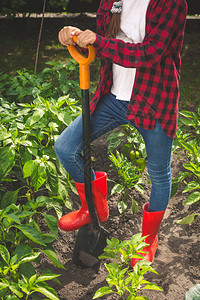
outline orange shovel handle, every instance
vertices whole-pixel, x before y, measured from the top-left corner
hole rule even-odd
[[[78,50],[75,45],[69,45],[68,48],[68,50],[75,61],[78,62],[79,66],[79,71],[80,87],[82,90],[86,90],[89,89],[90,85],[90,75],[89,64],[94,60],[95,56],[95,50],[93,46],[91,45],[88,46],[88,52],[89,50],[88,57],[84,57]],[[73,36],[74,43],[75,42],[77,41],[77,36]]]

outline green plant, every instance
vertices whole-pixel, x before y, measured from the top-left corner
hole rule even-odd
[[[71,86],[63,80],[67,70],[74,69],[74,64],[72,60],[65,69],[57,64],[52,64],[52,68],[48,68],[36,76],[26,70],[18,72],[17,76],[9,77],[5,75],[0,76],[0,168],[0,245],[2,252],[0,262],[5,272],[5,276],[0,276],[0,291],[5,294],[5,300],[12,296],[12,300],[20,298],[27,299],[34,293],[40,292],[50,299],[58,299],[57,295],[44,281],[54,279],[58,276],[54,274],[38,275],[42,272],[39,268],[40,260],[39,254],[35,259],[33,253],[43,253],[57,268],[64,268],[57,255],[52,245],[58,236],[58,224],[57,219],[62,216],[62,204],[71,209],[71,203],[69,197],[69,190],[76,191],[70,177],[56,157],[54,149],[54,143],[59,134],[81,113],[81,109],[77,101],[70,97],[70,90],[74,93]],[[28,268],[23,255],[27,255],[30,259]],[[52,213],[52,209],[57,214],[57,218]],[[38,299],[35,293],[33,299]],[[5,261],[5,257],[12,257]],[[66,90],[69,94],[65,95]],[[34,261],[34,265],[30,262]]]
[[[133,213],[137,211],[138,209],[138,205],[136,201],[130,196],[129,192],[131,188],[135,188],[137,190],[141,193],[143,193],[143,188],[141,184],[143,183],[142,176],[140,171],[140,167],[136,166],[133,165],[123,154],[116,150],[116,154],[115,156],[112,152],[109,156],[109,158],[112,162],[117,171],[118,175],[118,183],[115,182],[115,184],[110,194],[117,193],[121,194],[121,201],[118,202],[118,208],[119,212],[123,214],[127,208],[128,207],[127,202],[128,199],[131,199],[131,206],[130,208]]]
[[[76,97],[74,98],[80,99],[81,95],[79,86],[78,81],[78,72],[77,63],[73,59],[69,59],[65,65],[61,62],[51,62],[45,63],[49,66],[45,68],[41,72],[36,75],[31,71],[25,69],[17,71],[15,75],[10,77],[9,75],[0,72],[0,95],[10,101],[19,102],[17,101],[29,102],[36,98],[40,96],[46,99],[50,97],[56,100],[60,97],[70,94],[70,98]]]
[[[107,138],[108,146],[108,152],[112,152],[118,147],[122,144],[123,144],[122,149],[123,154],[128,158],[129,158],[129,152],[133,150],[134,152],[138,151],[140,157],[145,158],[147,157],[145,145],[144,141],[142,137],[138,131],[131,125],[129,124],[125,124],[127,125],[121,125],[120,130],[112,132]]]
[[[137,202],[130,196],[129,192],[131,188],[136,188],[139,192],[143,193],[143,188],[141,184],[145,182],[142,178],[142,173],[144,172],[146,164],[146,158],[147,156],[144,142],[141,136],[134,127],[128,124],[129,125],[122,125],[120,130],[112,132],[107,138],[108,146],[109,157],[118,173],[118,178],[119,182],[115,184],[111,192],[111,194],[118,192],[122,195],[122,199],[118,203],[118,209],[120,213],[124,213],[128,206],[127,203],[128,198],[131,198],[131,203],[130,208],[133,213],[137,212],[138,208]],[[111,152],[115,151],[116,155]]]
[[[144,279],[144,275],[148,272],[152,272],[157,274],[157,272],[150,266],[150,262],[143,260],[138,261],[132,270],[130,270],[130,262],[132,258],[144,258],[140,255],[136,254],[136,252],[143,253],[142,248],[148,244],[143,242],[145,237],[142,237],[141,234],[136,234],[129,240],[120,242],[118,239],[114,238],[110,240],[107,240],[107,246],[104,250],[104,253],[100,257],[100,259],[108,259],[113,261],[109,263],[105,263],[105,266],[109,274],[106,279],[109,287],[103,287],[98,290],[92,299],[96,299],[105,295],[110,294],[116,294],[122,297],[122,299],[132,300],[141,299],[147,300],[148,298],[141,295],[143,289],[151,289],[161,291],[163,290],[159,286],[148,281]]]
[[[66,91],[63,79],[62,71],[66,72],[74,68],[74,64],[72,61],[65,69],[58,69],[58,64],[53,65],[52,69],[47,69],[37,76],[31,75],[27,72],[21,73],[10,80],[10,87],[7,89],[7,76],[1,76],[1,82],[0,89],[2,96],[0,99],[1,104],[0,111],[0,126],[1,130],[0,139],[0,152],[1,156],[0,161],[0,177],[1,183],[6,182],[13,182],[18,180],[22,183],[21,187],[12,192],[5,193],[1,202],[1,208],[3,203],[9,204],[16,201],[18,193],[22,190],[26,189],[25,196],[31,199],[36,199],[39,192],[48,190],[51,197],[58,204],[64,202],[67,207],[71,207],[67,187],[74,189],[69,177],[57,159],[53,148],[55,140],[61,131],[65,129],[81,112],[81,108],[75,100],[68,95],[60,96],[59,88],[63,90],[62,94]],[[52,76],[56,74],[59,79],[57,83],[52,83]],[[24,100],[27,95],[29,103],[19,103],[19,99]],[[12,96],[12,104],[4,98],[9,96]],[[70,93],[70,85],[67,85]]]
[[[177,135],[176,149],[182,149],[186,156],[188,161],[185,163],[183,165],[186,171],[184,172],[179,172],[178,176],[173,180],[172,192],[171,196],[174,196],[178,188],[180,183],[184,180],[186,186],[183,191],[183,193],[191,192],[184,204],[187,205],[192,205],[200,200],[200,148],[199,144],[200,140],[200,104],[198,108],[198,113],[185,111],[180,112],[182,117],[180,120],[180,126]],[[177,223],[182,224],[187,224],[192,223],[195,217],[200,215],[200,214],[195,212],[182,219],[177,221]],[[187,183],[186,178],[190,178]]]
[[[37,275],[33,266],[31,263],[32,261],[36,261],[40,254],[40,252],[33,252],[25,254],[28,249],[28,245],[23,245],[24,248],[20,247],[16,248],[15,254],[11,257],[8,249],[4,246],[0,245],[0,295],[1,299],[21,299],[23,296],[23,299],[28,299],[32,294],[36,292],[45,295],[48,299],[57,300],[59,299],[54,290],[47,285],[45,281],[54,279],[60,276],[52,273]]]
[[[1,181],[12,180],[18,180],[22,183],[21,187],[12,192],[13,201],[11,197],[11,192],[9,192],[9,203],[15,202],[20,189],[26,190],[25,195],[31,199],[36,199],[38,193],[45,189],[49,191],[50,197],[58,202],[62,201],[70,208],[70,203],[68,193],[66,186],[73,187],[65,171],[57,160],[53,147],[54,143],[59,131],[58,129],[69,125],[73,119],[73,114],[76,115],[77,108],[73,105],[76,103],[67,96],[58,99],[57,102],[49,101],[39,97],[30,104],[26,103],[25,104],[19,103],[17,107],[15,104],[10,105],[2,99],[1,103],[0,116],[1,116],[0,125],[1,129],[0,140],[2,144],[0,148],[0,177]],[[8,193],[5,193],[1,203],[1,207],[8,197]]]

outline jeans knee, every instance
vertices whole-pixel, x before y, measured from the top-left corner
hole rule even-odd
[[[58,158],[61,162],[66,164],[68,160],[73,160],[73,150],[71,146],[70,147],[68,143],[66,143],[66,141],[62,139],[62,136],[59,136],[56,141],[54,145],[54,149],[56,154]]]
[[[171,185],[171,168],[170,166],[164,167],[157,167],[157,168],[150,166],[148,166],[148,172],[151,180],[152,186],[153,184],[158,185]]]
[[[77,145],[77,144],[72,142],[72,140],[69,140],[67,139],[61,134],[57,139],[54,145],[54,149],[57,156],[59,160],[63,165],[68,173],[74,165],[80,165],[83,163],[79,161],[82,160],[81,149],[82,151],[82,144]]]

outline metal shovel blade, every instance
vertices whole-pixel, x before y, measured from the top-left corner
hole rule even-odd
[[[98,270],[100,266],[100,261],[98,258],[103,252],[103,251],[107,244],[108,232],[102,227],[101,226],[97,229],[95,229],[92,223],[89,223],[79,229],[73,254],[73,261],[75,264],[84,268],[91,268],[97,271],[99,271]]]

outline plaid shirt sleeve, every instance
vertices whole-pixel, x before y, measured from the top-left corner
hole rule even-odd
[[[145,67],[150,67],[158,63],[167,52],[167,48],[176,27],[175,25],[179,16],[178,10],[183,7],[179,3],[184,1],[180,0],[172,0],[170,1],[166,1],[161,9],[162,11],[160,19],[158,24],[151,31],[145,38],[143,42],[138,44],[126,43],[120,40],[112,39],[108,39],[98,34],[95,43],[93,44],[99,57],[113,63],[118,64],[124,67],[134,68]],[[105,32],[105,27],[103,27],[101,32]]]

